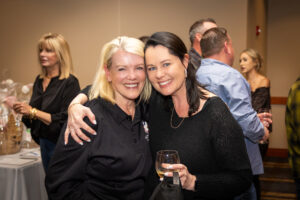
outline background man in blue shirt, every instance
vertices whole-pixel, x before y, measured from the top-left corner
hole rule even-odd
[[[197,72],[197,79],[201,84],[205,85],[207,89],[220,97],[228,106],[233,116],[237,121],[243,130],[247,150],[252,169],[253,176],[254,175],[264,174],[262,159],[259,150],[258,142],[261,140],[266,140],[269,136],[269,130],[261,123],[257,114],[253,109],[251,103],[251,92],[249,84],[239,72],[231,67],[234,60],[234,52],[231,39],[224,28],[212,28],[205,32],[200,42],[203,58],[201,62],[201,65]],[[243,193],[243,198],[248,199],[256,199],[255,187],[252,185],[250,189],[244,194]],[[241,199],[242,197],[237,197],[237,199]]]

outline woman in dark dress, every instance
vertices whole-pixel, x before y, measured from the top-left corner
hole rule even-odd
[[[251,88],[252,106],[257,113],[260,113],[264,109],[271,109],[270,100],[270,80],[266,77],[259,73],[262,66],[262,58],[260,54],[256,50],[252,49],[245,49],[240,55],[240,63],[241,71],[244,75],[249,83]],[[269,144],[268,139],[267,141],[259,144],[260,152],[263,159],[267,152]],[[260,199],[260,186],[259,177],[257,174],[254,178],[254,182],[256,189],[257,195],[257,199]],[[271,133],[272,131],[272,123],[268,128]]]
[[[203,88],[195,79],[195,68],[191,66],[185,45],[176,35],[168,32],[159,32],[152,35],[147,42],[145,46],[145,61],[148,77],[156,91],[153,91],[149,102],[149,142],[152,155],[152,160],[155,160],[156,151],[170,149],[178,151],[180,158],[181,164],[171,166],[176,170],[178,170],[183,190],[185,200],[200,199],[231,199],[249,188],[251,181],[251,169],[244,142],[242,130],[231,114],[227,107],[221,99]],[[149,199],[154,189],[159,183],[159,177],[156,172],[153,164],[146,182],[146,191],[144,199]],[[73,116],[81,107],[79,104],[77,108],[73,105],[69,116]],[[168,173],[164,176],[172,176],[172,173]],[[82,138],[81,132],[77,135]],[[74,124],[69,124],[71,128]]]
[[[62,127],[67,117],[67,109],[71,101],[76,95],[80,89],[79,83],[76,77],[71,74],[73,69],[71,56],[69,46],[67,42],[62,35],[54,33],[49,33],[42,36],[38,43],[38,55],[41,68],[41,73],[36,78],[33,87],[33,93],[29,104],[22,102],[18,102],[13,105],[14,110],[18,113],[23,114],[22,120],[28,128],[31,128],[31,133],[34,140],[40,144],[41,153],[44,169],[46,170],[49,162],[52,155]]]
[[[266,77],[259,73],[260,70],[262,66],[262,58],[258,52],[256,50],[252,49],[247,49],[243,51],[242,52],[240,56],[240,61],[241,71],[245,76],[250,85],[251,89],[252,103],[253,108],[258,112],[260,112],[260,110],[264,108],[271,109],[270,100],[270,80]],[[260,146],[262,157],[264,157],[267,151],[268,146],[268,142],[264,144],[261,144]]]

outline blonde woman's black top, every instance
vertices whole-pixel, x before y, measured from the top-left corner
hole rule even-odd
[[[78,79],[74,76],[70,74],[68,78],[60,80],[58,76],[51,79],[49,84],[45,91],[43,91],[43,79],[38,76],[36,78],[33,87],[33,91],[31,99],[29,105],[40,110],[51,114],[51,123],[48,125],[37,119],[35,120],[31,120],[25,117],[24,116],[22,120],[28,128],[31,128],[31,133],[34,140],[38,143],[40,137],[51,141],[54,143],[56,143],[60,133],[62,127],[67,118],[67,109],[69,105],[73,98],[77,95],[80,90]]]
[[[88,102],[86,106],[90,108],[95,115],[97,124],[93,125],[86,119],[84,119],[97,133],[96,137],[85,132],[91,139],[91,142],[85,142],[82,146],[77,143],[70,137],[68,145],[64,145],[63,129],[55,150],[54,154],[50,163],[46,178],[46,187],[50,199],[61,200],[65,200],[69,199],[76,200],[86,199],[121,200],[141,200],[143,195],[145,179],[151,166],[151,157],[147,139],[147,126],[145,122],[144,123],[140,105],[136,106],[134,119],[121,110],[117,105],[114,105],[102,99],[98,98]]]

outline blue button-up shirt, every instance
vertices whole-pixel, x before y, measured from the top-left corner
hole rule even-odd
[[[237,121],[243,130],[247,150],[252,169],[253,175],[262,174],[263,172],[263,165],[262,160],[259,149],[258,143],[262,138],[264,134],[264,128],[258,117],[251,104],[251,92],[250,87],[248,83],[245,79],[238,71],[231,67],[219,61],[212,59],[202,59],[200,68],[198,70],[196,75],[198,80],[201,84],[205,85],[207,90],[217,95],[226,103],[230,110],[233,116]]]

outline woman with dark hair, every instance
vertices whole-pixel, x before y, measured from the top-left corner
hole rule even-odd
[[[169,165],[168,168],[172,168],[179,172],[180,178],[185,200],[194,199],[231,199],[235,196],[243,192],[250,186],[251,180],[251,170],[241,129],[230,113],[227,107],[220,98],[204,89],[195,79],[195,68],[191,66],[185,45],[180,38],[173,34],[168,32],[157,32],[150,37],[146,43],[145,48],[145,61],[148,77],[152,85],[155,89],[152,93],[149,103],[148,115],[149,125],[149,142],[153,161],[157,151],[170,149],[178,151],[180,158],[181,164]],[[159,182],[159,178],[156,173],[154,163],[146,181],[146,193],[144,199],[148,199]],[[73,105],[70,110],[70,116],[74,116],[77,110],[80,110],[80,105]],[[69,127],[76,128],[73,123],[69,123]],[[165,176],[172,176],[171,172],[165,174]],[[83,138],[82,133],[78,133],[79,137]],[[75,133],[73,131],[72,136],[77,137]],[[78,99],[76,103],[81,103]]]
[[[221,99],[206,90],[196,81],[195,74],[195,69],[189,62],[187,50],[183,42],[174,34],[167,32],[159,32],[152,35],[147,42],[145,46],[145,62],[149,79],[152,85],[158,93],[150,100],[149,127],[150,133],[149,142],[153,160],[157,151],[167,149],[173,149],[178,151],[181,160],[181,164],[172,165],[168,167],[178,171],[184,190],[184,199],[225,199],[232,198],[249,187],[251,174],[250,166],[241,129],[230,113],[228,109]],[[155,187],[160,182],[153,166],[147,181],[146,194],[150,195]],[[170,172],[164,176],[173,176]]]

